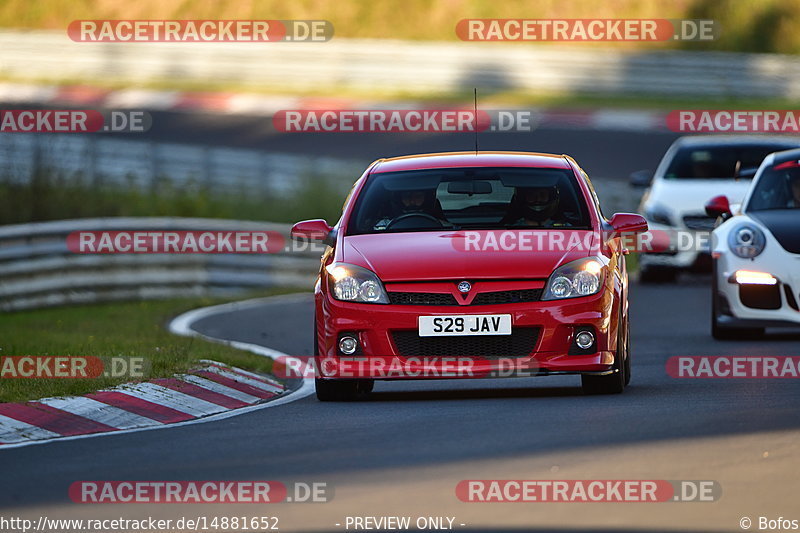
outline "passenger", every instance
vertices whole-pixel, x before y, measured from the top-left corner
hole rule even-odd
[[[560,195],[557,185],[550,187],[518,187],[510,203],[508,213],[501,221],[501,225],[521,225],[541,227],[554,227],[566,225],[559,213]]]

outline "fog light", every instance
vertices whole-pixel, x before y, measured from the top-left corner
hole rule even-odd
[[[593,346],[595,339],[593,334],[589,331],[582,331],[576,335],[576,344],[580,349],[585,350]]]
[[[777,284],[778,280],[769,273],[743,270],[739,270],[735,272],[734,277],[735,282],[739,284],[772,285]]]
[[[352,337],[348,336],[343,336],[339,341],[338,345],[340,352],[346,355],[351,355],[356,352],[358,347],[358,343],[356,339]]]

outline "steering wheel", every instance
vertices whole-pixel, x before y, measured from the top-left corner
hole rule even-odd
[[[418,218],[423,219],[429,222],[433,222],[440,227],[445,227],[441,220],[432,215],[422,212],[418,213],[407,213],[396,217],[389,222],[386,227],[387,230],[395,226],[399,223],[413,218]]]

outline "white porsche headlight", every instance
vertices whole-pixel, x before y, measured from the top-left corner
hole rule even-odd
[[[556,269],[550,277],[542,300],[555,300],[592,295],[598,292],[603,284],[606,268],[603,262],[599,258],[589,257],[567,263]]]
[[[389,299],[381,282],[375,273],[362,267],[343,263],[335,263],[325,267],[328,274],[333,297],[338,300],[365,303],[389,304]]]
[[[764,249],[766,241],[764,233],[757,227],[751,224],[743,224],[733,229],[728,236],[728,243],[731,250],[738,257],[747,259],[756,257],[762,253]]]

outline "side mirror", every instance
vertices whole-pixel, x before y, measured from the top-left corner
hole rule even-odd
[[[648,225],[646,219],[640,215],[628,213],[618,213],[613,215],[609,222],[613,229],[616,235],[634,233],[643,233],[648,231]]]
[[[633,187],[642,188],[650,186],[653,178],[653,172],[650,170],[640,170],[630,174],[629,179],[629,184]]]
[[[705,205],[705,211],[708,216],[716,218],[721,217],[726,218],[731,216],[732,212],[728,198],[724,195],[720,195],[712,198]]]
[[[299,239],[316,240],[322,241],[329,245],[329,237],[333,229],[324,219],[314,219],[299,222],[294,225],[291,230],[291,237]]]

